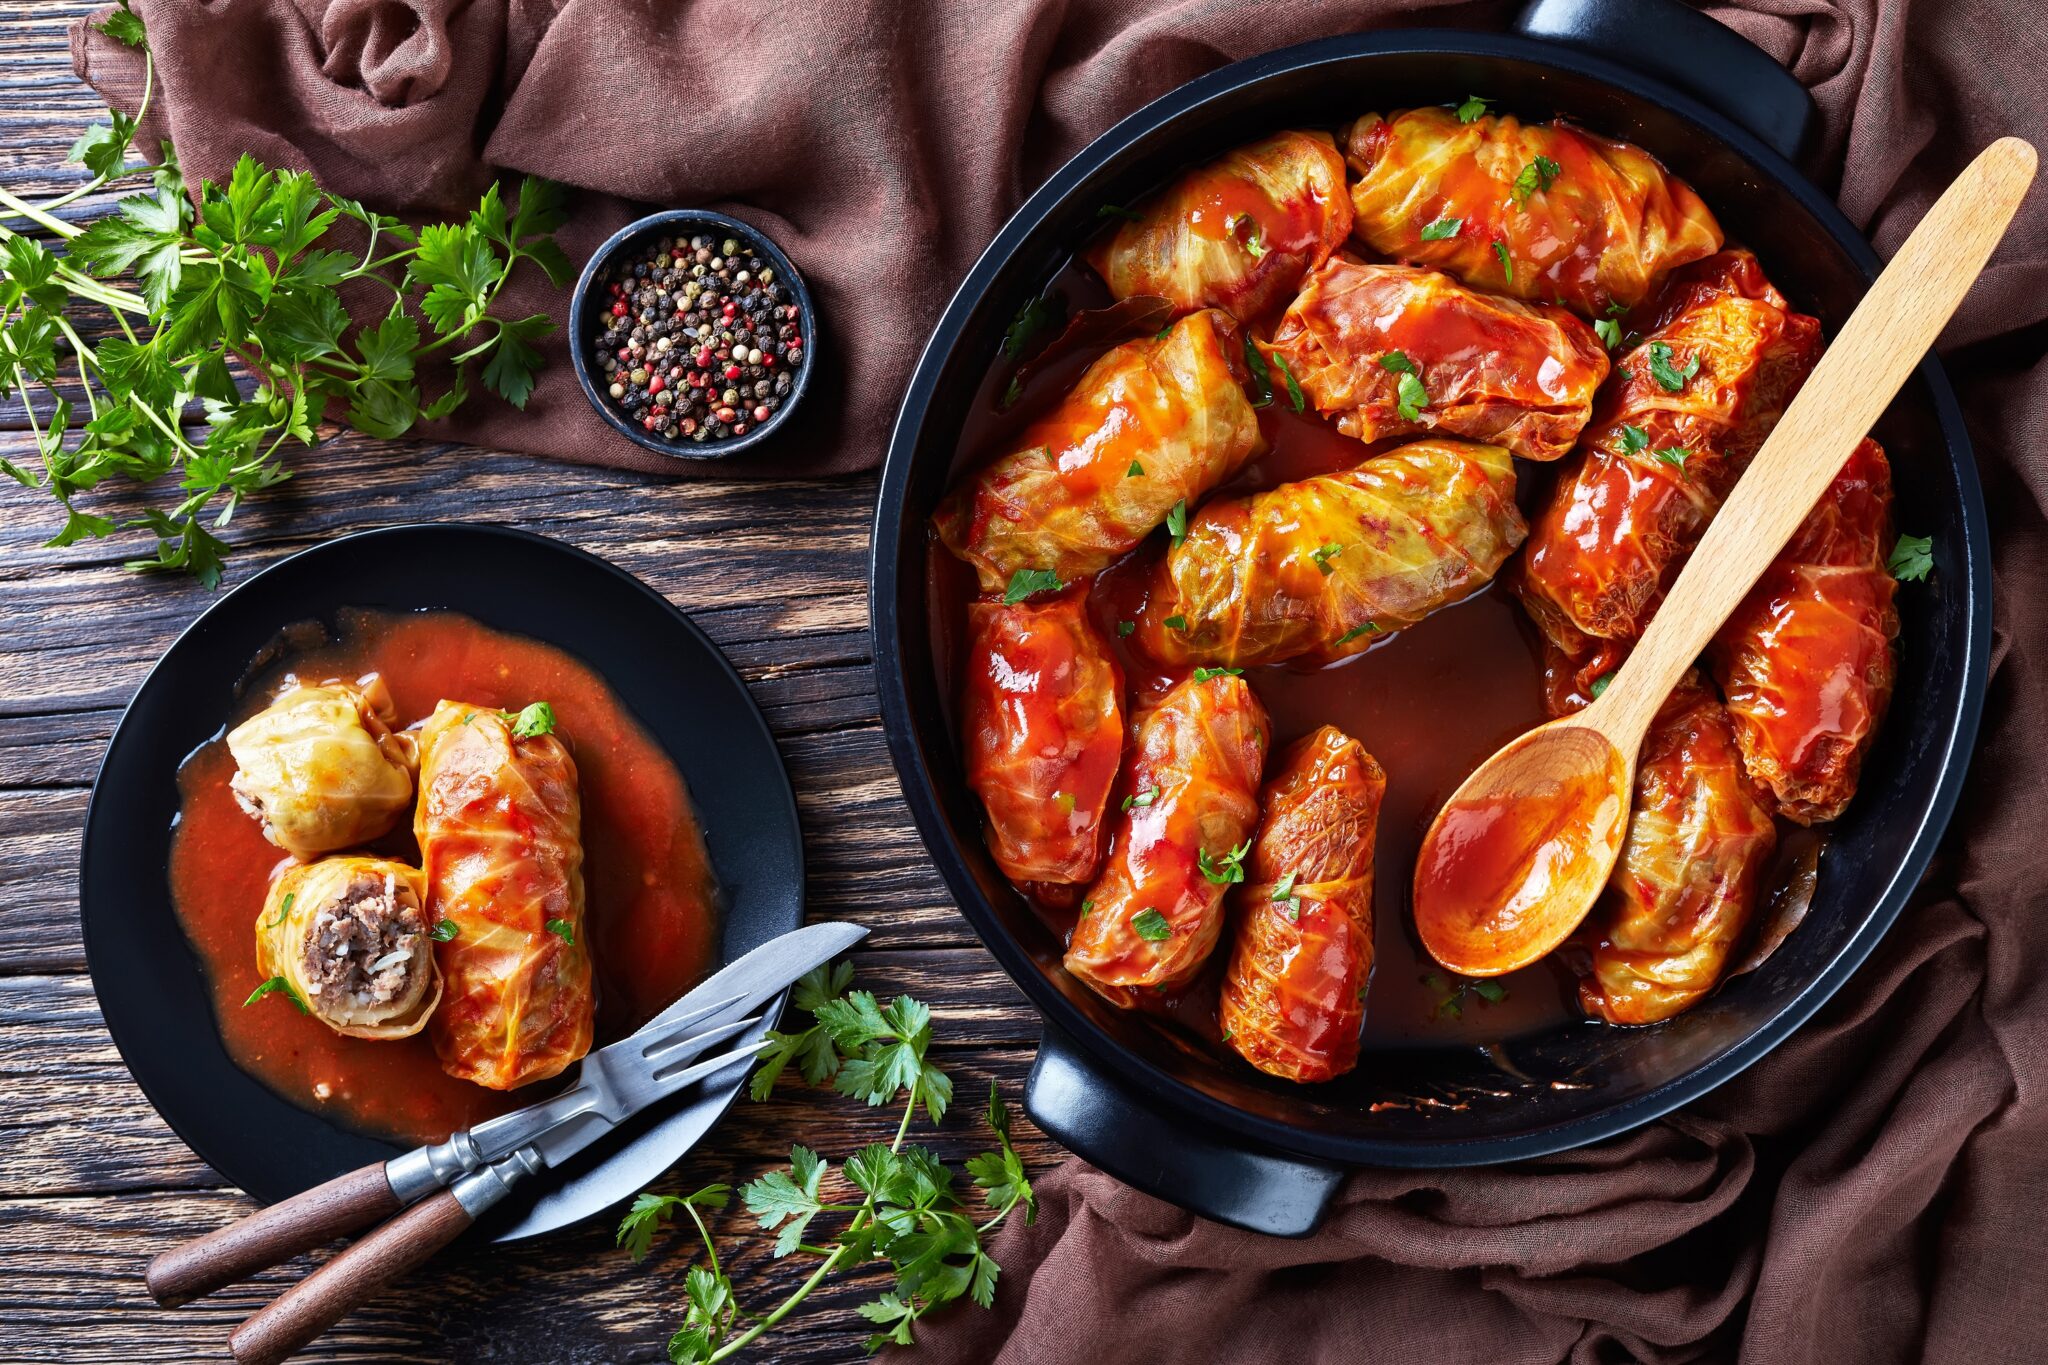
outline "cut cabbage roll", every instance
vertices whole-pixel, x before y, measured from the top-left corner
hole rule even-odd
[[[1380,638],[1476,592],[1486,584],[1527,534],[1515,501],[1515,477],[1510,453],[1500,446],[1436,439],[1412,442],[1343,472],[1287,484],[1247,497],[1214,500],[1204,506],[1159,568],[1134,637],[1149,655],[1166,664],[1252,665],[1308,656],[1326,661],[1364,650]]]
[[[969,783],[987,810],[987,845],[1004,874],[1020,886],[1084,884],[1099,871],[1107,831],[1105,817],[1124,742],[1121,673],[1108,647],[1088,617],[1085,594],[1074,591],[1044,604],[977,601],[968,608],[970,640],[963,725]]]
[[[1224,895],[1243,857],[1257,820],[1259,782],[1269,740],[1266,712],[1248,686],[1235,675],[1220,673],[1180,682],[1136,722],[1124,795],[1105,870],[1088,892],[1064,959],[1067,970],[1116,1006],[1133,1007],[1148,991],[1165,991],[1188,982],[1208,959],[1222,930]]]
[[[1620,860],[1593,918],[1600,935],[1589,976],[1580,983],[1581,1004],[1588,1013],[1618,1024],[1648,1024],[1679,1014],[1715,988],[1756,909],[1760,876],[1776,844],[1775,826],[1744,775],[1728,713],[1696,675],[1690,673],[1661,708],[1640,752],[1633,809]]]
[[[1183,318],[1163,337],[1137,340],[1113,348],[1096,361],[1056,409],[1027,428],[1011,451],[976,473],[946,498],[933,521],[946,548],[977,568],[983,592],[1003,592],[1020,571],[1049,572],[1065,585],[1090,577],[1136,546],[1180,505],[1189,508],[1264,448],[1256,413],[1243,388],[1242,342],[1228,316],[1206,309]]]
[[[1590,416],[1595,393],[1609,371],[1607,354],[1590,327],[1562,309],[1474,292],[1438,271],[1335,259],[1314,272],[1281,320],[1268,352],[1295,377],[1308,401],[1347,434],[1365,442],[1426,431],[1503,445],[1522,458],[1547,462],[1565,456]]]
[[[1893,599],[1896,585],[1887,565],[1891,544],[1891,484],[1888,463],[1878,442],[1864,439],[1806,522],[1723,628],[1710,650],[1710,659],[1725,696],[1749,776],[1774,795],[1779,812],[1804,826],[1837,818],[1854,794],[1865,753],[1886,708],[1897,672],[1894,643],[1900,625]]]
[[[339,1034],[370,1039],[392,1039],[419,1033],[443,996],[426,914],[424,878],[418,869],[385,858],[341,856],[290,865],[273,881],[255,930],[257,970],[267,978],[282,978],[308,1012]]]
[[[1233,945],[1221,993],[1219,1017],[1226,1041],[1253,1066],[1272,1075],[1301,1082],[1325,1081],[1350,1071],[1357,1062],[1367,987],[1373,963],[1374,846],[1386,774],[1359,742],[1327,724],[1289,749],[1264,794],[1264,817],[1238,900]]]
[[[386,684],[374,673],[355,684],[335,681],[310,686],[292,679],[269,706],[230,732],[226,741],[237,768],[230,785],[238,804],[261,823],[266,839],[302,860],[367,842],[395,828],[412,805],[416,756],[412,736],[392,732],[395,711]]]
[[[1353,208],[1345,192],[1345,164],[1330,133],[1286,130],[1193,170],[1137,206],[1137,219],[1126,222],[1086,252],[1086,258],[1118,299],[1152,295],[1167,299],[1178,312],[1214,306],[1248,322],[1283,304],[1309,271],[1325,261],[1350,235]]]
[[[1818,321],[1793,311],[1746,252],[1730,251],[1675,274],[1659,301],[1654,328],[1616,367],[1626,377],[1605,392],[1581,451],[1565,469],[1511,583],[1552,649],[1552,707],[1589,695],[1592,682],[1618,667],[1726,496],[1818,359],[1822,346]]]
[[[553,733],[515,735],[512,717],[491,708],[443,699],[425,723],[421,736],[421,795],[415,826],[423,863],[430,917],[453,922],[454,936],[436,947],[446,993],[429,1030],[438,1056],[448,1074],[504,1091],[555,1075],[589,1051],[594,1021],[592,970],[585,930],[581,806],[575,761]]]
[[[1462,123],[1454,109],[1431,107],[1358,119],[1342,136],[1348,162],[1360,177],[1351,185],[1355,236],[1381,254],[1446,270],[1477,289],[1565,305],[1586,317],[1601,318],[1646,299],[1664,272],[1717,251],[1724,238],[1714,217],[1692,189],[1639,148],[1562,123],[1524,124],[1512,116],[1486,114]]]

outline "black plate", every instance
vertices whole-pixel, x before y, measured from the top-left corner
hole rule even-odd
[[[305,551],[258,574],[217,602],[184,632],[153,669],[116,728],[94,788],[83,835],[80,904],[87,963],[108,1029],[140,1087],[169,1125],[215,1170],[262,1201],[274,1201],[402,1150],[390,1143],[347,1131],[281,1097],[232,1062],[217,1033],[208,982],[170,904],[168,861],[180,761],[221,730],[249,661],[289,622],[333,619],[342,607],[456,610],[498,630],[529,636],[567,650],[595,668],[682,771],[699,816],[722,897],[718,952],[722,963],[802,923],[803,851],[794,798],[771,734],[739,676],[702,632],[658,593],[614,565],[558,541],[499,526],[429,524],[360,532]],[[489,1232],[501,1241],[530,1237],[595,1214],[644,1187],[720,1117],[738,1093],[742,1078],[701,1089],[582,1154],[561,1176],[520,1191],[491,1215]]]
[[[1648,1121],[1726,1081],[1775,1046],[1843,984],[1894,920],[1929,861],[1958,796],[1977,726],[1989,659],[1991,601],[1986,517],[1963,420],[1938,363],[1930,357],[1877,428],[1891,455],[1904,528],[1935,537],[1934,574],[1901,592],[1900,674],[1889,717],[1869,757],[1858,798],[1834,827],[1812,913],[1773,958],[1684,1015],[1657,1027],[1560,1026],[1500,1040],[1493,1048],[1418,1047],[1371,1052],[1351,1078],[1314,1088],[1273,1080],[1104,1003],[1060,970],[1061,949],[989,859],[942,702],[926,608],[930,513],[948,481],[964,416],[1013,316],[1099,227],[1101,204],[1128,204],[1182,169],[1297,121],[1327,127],[1347,115],[1486,95],[1525,119],[1559,114],[1645,147],[1697,188],[1734,238],[1756,249],[1773,281],[1835,334],[1875,274],[1879,260],[1832,203],[1793,167],[1808,98],[1770,59],[1703,16],[1667,0],[1540,0],[1520,24],[1551,39],[1425,29],[1346,35],[1252,58],[1188,83],[1117,125],[1058,172],[1005,226],[950,303],[913,376],[885,464],[873,545],[872,611],[881,704],[893,756],[921,832],[965,916],[1048,1021],[1026,1108],[1067,1145],[1135,1185],[1208,1215],[1264,1231],[1300,1234],[1314,1226],[1347,1164],[1430,1167],[1498,1162],[1573,1148]],[[1699,87],[1697,100],[1650,72]]]

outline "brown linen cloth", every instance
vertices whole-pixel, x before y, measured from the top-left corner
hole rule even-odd
[[[1042,1180],[1039,1222],[1005,1227],[996,1310],[955,1309],[921,1328],[924,1359],[969,1362],[1611,1362],[2040,1362],[2048,1359],[2048,1257],[2039,1246],[2048,1193],[2048,778],[2048,355],[2048,194],[2039,186],[1944,343],[1970,418],[1991,510],[1998,592],[1995,666],[1978,758],[1941,861],[1886,942],[1822,1014],[1770,1057],[1684,1113],[1602,1146],[1518,1166],[1438,1173],[1359,1173],[1322,1234],[1297,1243],[1254,1237],[1198,1221],[1073,1161]],[[458,210],[498,166],[588,186],[568,246],[586,251],[641,201],[714,204],[761,223],[790,250],[818,294],[842,383],[813,400],[809,445],[794,438],[747,472],[834,471],[874,464],[911,361],[948,289],[1026,190],[1113,120],[1183,80],[1245,54],[1375,22],[1497,23],[1505,7],[1390,0],[1266,7],[1229,0],[780,4],[597,0],[512,4],[218,1],[146,8],[161,56],[168,123],[193,170],[218,176],[240,151],[314,168],[331,187],[390,208]],[[2038,1],[1749,0],[1712,11],[1772,52],[1815,90],[1826,118],[1815,174],[1888,252],[1978,147],[2008,132],[2048,149],[2048,25]],[[527,422],[479,401],[451,436],[610,464],[640,459],[586,413],[558,346]],[[80,35],[80,72],[111,90],[132,73],[102,39]]]

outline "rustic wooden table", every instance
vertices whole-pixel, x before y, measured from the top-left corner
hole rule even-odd
[[[85,968],[76,910],[78,840],[92,780],[113,726],[154,660],[214,596],[188,579],[137,576],[121,568],[133,540],[45,550],[55,504],[8,484],[0,490],[0,1345],[0,1361],[187,1361],[223,1358],[229,1330],[311,1266],[309,1259],[171,1312],[150,1304],[141,1271],[152,1254],[248,1212],[252,1202],[197,1159],[150,1108],[107,1036]],[[954,1161],[986,1146],[975,1115],[992,1075],[1015,1100],[1038,1033],[1037,1019],[956,913],[914,832],[885,748],[874,691],[864,589],[874,477],[776,484],[673,482],[455,446],[383,442],[343,433],[297,464],[301,475],[235,517],[229,584],[286,555],[347,531],[424,518],[505,522],[563,539],[619,563],[690,612],[739,668],[774,730],[797,793],[808,846],[810,916],[856,920],[873,931],[856,960],[860,981],[882,995],[908,990],[933,1005],[961,1102],[934,1144]],[[355,1361],[621,1362],[663,1360],[692,1247],[678,1232],[638,1266],[613,1247],[610,1226],[589,1226],[516,1248],[459,1247],[339,1326],[307,1358]],[[61,158],[101,106],[70,72],[66,28],[87,6],[67,0],[0,0],[0,185],[35,198],[79,182]],[[765,1105],[744,1101],[661,1188],[751,1179],[801,1141],[835,1157],[894,1131],[884,1112],[827,1094],[784,1090]],[[827,1289],[748,1359],[788,1363],[858,1360],[865,1329],[851,1308],[884,1284],[871,1278]],[[736,1207],[717,1221],[720,1238],[745,1249],[735,1276],[764,1300],[794,1283]],[[18,399],[0,405],[0,454],[33,460]],[[1024,1124],[1019,1144],[1036,1172],[1057,1159],[1057,1148]],[[116,491],[92,495],[96,511],[124,506]]]

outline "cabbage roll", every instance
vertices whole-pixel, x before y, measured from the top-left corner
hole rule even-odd
[[[392,732],[395,710],[385,683],[373,673],[354,685],[336,680],[310,686],[291,679],[269,706],[230,732],[226,741],[237,768],[230,785],[239,805],[262,824],[265,838],[302,860],[362,844],[397,827],[412,804],[416,755],[412,736]]]
[[[1116,297],[1162,296],[1180,312],[1215,306],[1246,322],[1261,316],[1285,302],[1308,271],[1323,263],[1351,233],[1352,206],[1345,192],[1345,164],[1330,133],[1287,130],[1230,153],[1185,175],[1138,206],[1137,214],[1087,251],[1086,258]]]
[[[1220,1019],[1226,1041],[1253,1066],[1270,1074],[1299,1082],[1325,1081],[1350,1071],[1356,1063],[1372,964],[1374,847],[1386,775],[1358,741],[1327,724],[1291,748],[1264,794],[1264,817],[1251,858],[1248,882],[1239,889],[1233,945],[1220,997]]]
[[[1854,794],[1865,753],[1886,708],[1897,671],[1894,643],[1900,625],[1893,601],[1896,585],[1887,565],[1891,544],[1891,483],[1887,459],[1877,442],[1867,439],[1858,447],[1801,529],[1719,633],[1708,655],[1725,694],[1747,772],[1774,796],[1779,812],[1803,825],[1837,818]]]
[[[421,797],[415,822],[432,919],[453,922],[454,935],[436,947],[447,994],[429,1030],[438,1056],[448,1074],[504,1091],[555,1075],[589,1051],[594,1021],[594,993],[585,926],[580,794],[575,763],[563,742],[551,733],[515,734],[513,717],[488,707],[441,700],[421,734]]]
[[[1308,402],[1346,434],[1366,442],[1425,431],[1500,444],[1522,458],[1548,462],[1566,455],[1591,414],[1595,392],[1608,373],[1607,354],[1592,330],[1563,309],[1477,293],[1437,271],[1336,259],[1317,270],[1288,308],[1268,350],[1296,378]]]
[[[1182,681],[1136,723],[1123,799],[1105,870],[1088,892],[1064,957],[1067,970],[1115,1005],[1133,1007],[1147,990],[1165,991],[1186,983],[1204,965],[1217,943],[1224,918],[1224,894],[1241,867],[1258,815],[1258,789],[1269,738],[1266,712],[1248,686],[1235,675],[1219,673]]]
[[[1605,393],[1581,451],[1564,471],[1535,528],[1512,584],[1554,652],[1552,698],[1588,694],[1592,683],[1623,660],[1716,511],[1820,356],[1819,322],[1793,311],[1746,252],[1727,252],[1678,273],[1660,298],[1655,327],[1617,366],[1623,380]]]
[[[1715,988],[1756,909],[1761,874],[1776,844],[1775,826],[1744,775],[1728,713],[1695,674],[1689,674],[1661,709],[1640,752],[1633,811],[1619,862],[1592,920],[1601,936],[1579,990],[1585,1011],[1616,1024],[1648,1024],[1677,1015]]]
[[[1204,505],[1158,570],[1134,638],[1160,662],[1242,666],[1306,657],[1328,660],[1363,651],[1379,639],[1483,588],[1527,534],[1515,501],[1515,477],[1510,453],[1498,446],[1434,438],[1410,443],[1344,471]]]
[[[255,928],[257,970],[267,978],[282,978],[309,1013],[340,1035],[389,1040],[419,1033],[443,996],[425,909],[425,882],[420,870],[392,860],[362,856],[342,856],[289,865],[273,882]]]
[[[1135,547],[1180,505],[1190,507],[1264,448],[1256,413],[1243,388],[1242,342],[1231,320],[1213,309],[1182,318],[1164,337],[1137,340],[1113,348],[1094,363],[1058,408],[1026,429],[1012,451],[983,468],[947,497],[933,520],[946,548],[977,568],[983,591],[1003,592],[1022,571],[1050,572],[1064,585],[1092,576]]]
[[[1646,299],[1663,273],[1716,252],[1723,241],[1718,223],[1694,191],[1641,149],[1563,123],[1523,124],[1512,116],[1485,114],[1463,123],[1452,108],[1431,107],[1358,119],[1342,136],[1348,162],[1360,177],[1351,185],[1355,235],[1380,254],[1442,268],[1477,289],[1560,304],[1597,319]]]
[[[1124,742],[1121,674],[1109,648],[1088,617],[1085,594],[1075,591],[1044,604],[979,601],[968,607],[970,641],[963,724],[968,780],[987,811],[987,843],[999,867],[1016,884],[1086,884],[1097,875],[1107,834],[1105,817]]]

